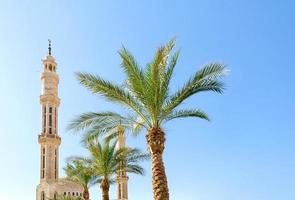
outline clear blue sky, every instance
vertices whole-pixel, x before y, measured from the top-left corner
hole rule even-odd
[[[295,200],[295,129],[294,116],[295,110],[294,79],[295,67],[293,62],[295,41],[295,2],[291,0],[280,1],[270,0],[222,0],[170,1],[166,0],[144,1],[66,1],[0,0],[0,111],[0,200],[35,200],[35,188],[39,181],[39,146],[36,139],[40,131],[40,108],[39,104],[41,60],[47,53],[47,39],[51,38],[53,42],[53,53],[59,64],[58,72],[60,77],[60,97],[62,101],[59,120],[59,132],[63,140],[61,148],[61,169],[67,156],[86,154],[79,144],[79,136],[73,136],[65,131],[66,124],[76,115],[86,111],[114,110],[118,108],[96,96],[92,95],[75,80],[74,72],[81,71],[92,72],[118,83],[123,79],[119,66],[120,62],[117,51],[123,44],[132,51],[142,66],[151,59],[156,48],[174,36],[177,36],[177,47],[182,49],[180,58],[173,82],[172,91],[182,85],[187,78],[203,64],[212,61],[221,61],[229,65],[231,70],[230,75],[226,78],[227,90],[224,95],[210,94],[202,94],[187,101],[184,106],[198,107],[208,112],[212,119],[211,123],[199,120],[185,120],[167,124],[167,143],[164,157],[169,181],[171,200]],[[144,163],[147,173],[145,177],[130,177],[130,199],[151,200],[152,196],[150,178],[150,163]],[[127,140],[129,145],[145,148],[144,133],[140,138]],[[97,185],[92,189],[93,199],[99,199],[99,189]],[[111,197],[115,197],[114,188]]]

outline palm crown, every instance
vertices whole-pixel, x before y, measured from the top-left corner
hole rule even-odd
[[[149,158],[148,154],[142,153],[137,149],[128,148],[124,148],[116,149],[116,142],[106,141],[102,144],[98,142],[90,141],[88,143],[88,148],[90,152],[90,157],[82,158],[81,156],[75,159],[82,160],[88,163],[91,167],[91,174],[95,175],[95,176],[99,177],[98,182],[100,182],[100,186],[102,190],[102,195],[104,200],[109,200],[109,193],[108,195],[110,185],[115,181],[114,177],[118,171],[123,170],[126,172],[142,175],[144,174],[143,168],[138,164],[141,160],[145,160]]]
[[[65,168],[64,169],[66,173],[68,179],[81,184],[84,188],[88,188],[96,183],[97,183],[97,177],[95,176],[91,173],[91,169],[89,163],[85,162],[81,159],[71,159],[67,164]]]
[[[148,155],[140,152],[141,151],[137,149],[127,148],[116,149],[116,142],[104,142],[103,144],[99,143],[89,142],[88,147],[92,157],[84,159],[91,163],[92,172],[103,179],[109,179],[112,183],[114,175],[118,172],[119,163],[124,162],[125,164],[125,168],[126,172],[134,173],[136,174],[143,175],[144,171],[142,167],[136,163],[142,160],[148,159]]]
[[[89,188],[98,182],[98,177],[94,175],[91,171],[91,167],[87,161],[86,163],[83,159],[79,159],[71,158],[64,169],[66,173],[68,179],[75,182],[80,184],[83,188],[84,189],[83,194],[83,196],[84,200],[88,200],[89,198]]]
[[[140,68],[132,55],[127,49],[123,48],[119,51],[122,61],[121,66],[126,75],[126,87],[122,88],[121,86],[105,80],[97,76],[86,73],[78,73],[77,75],[81,83],[93,92],[103,96],[112,102],[118,103],[128,108],[133,113],[129,116],[122,116],[116,113],[109,112],[95,113],[86,113],[73,121],[69,128],[76,129],[82,129],[94,125],[92,132],[101,128],[109,128],[114,124],[122,123],[128,127],[133,127],[137,133],[141,128],[159,127],[166,122],[177,118],[192,117],[196,117],[209,120],[207,114],[199,109],[177,109],[180,104],[194,94],[205,91],[210,91],[222,93],[224,88],[224,83],[219,79],[226,74],[226,68],[223,64],[217,63],[211,63],[206,65],[200,70],[195,73],[184,85],[184,86],[173,94],[170,94],[169,87],[173,73],[175,67],[179,56],[179,51],[173,54],[169,60],[169,56],[175,44],[175,40],[171,40],[168,44],[158,49],[152,62],[148,63],[145,69]]]

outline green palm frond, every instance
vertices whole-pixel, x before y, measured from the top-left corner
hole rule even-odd
[[[123,160],[131,163],[134,162],[144,161],[150,159],[149,154],[141,152],[139,149],[135,148],[124,147],[124,148],[119,149],[117,150],[118,154],[117,158],[119,162]]]
[[[166,122],[174,119],[177,119],[191,117],[195,117],[203,119],[210,121],[210,120],[207,114],[199,109],[181,109],[183,110],[173,111],[172,113],[165,117],[165,120]]]
[[[145,174],[144,170],[141,166],[134,164],[127,164],[125,170],[126,168],[126,172],[135,174],[139,175],[143,175]]]
[[[130,87],[131,88],[133,93],[135,93],[136,97],[141,98],[146,96],[145,86],[144,81],[144,74],[141,69],[138,65],[133,55],[124,47],[119,51],[120,58],[121,56],[122,62],[121,67],[122,67],[124,71],[127,76],[127,83]],[[142,99],[143,101],[145,100],[143,99]]]
[[[119,121],[123,121],[126,119],[125,118],[117,113],[111,112],[98,112],[100,113],[94,112],[87,112],[89,113],[84,113],[72,120],[68,126],[67,129],[76,132],[87,129],[88,128],[94,126],[97,128],[103,129],[106,125],[113,124],[117,123]]]
[[[172,76],[177,63],[180,52],[180,50],[178,50],[171,58],[168,64],[167,70],[166,71],[163,75],[163,80],[161,86],[160,96],[161,100],[162,104],[163,103],[165,99],[166,100],[169,94],[169,87]]]
[[[139,116],[135,116],[129,115],[123,116],[117,113],[113,112],[87,112],[89,113],[84,113],[72,120],[68,126],[68,130],[75,132],[81,132],[83,129],[83,134],[81,142],[83,146],[87,146],[87,142],[90,140],[96,140],[101,136],[105,137],[109,139],[114,138],[117,134],[117,128],[121,125],[129,134],[129,132],[135,136],[144,128],[148,129],[148,127],[143,119]]]
[[[143,119],[140,117],[136,117],[138,118],[134,119],[134,123],[131,125],[133,125],[131,129],[131,133],[135,136],[137,136],[143,128],[149,129],[143,124],[145,123]]]
[[[169,98],[167,100],[164,106],[163,110],[165,114],[164,115],[168,114],[173,111],[173,109],[180,105],[183,101],[187,99],[191,96],[199,92],[207,91],[211,91],[219,93],[222,93],[224,89],[224,83],[220,80],[226,73],[226,66],[222,64],[216,63],[211,63],[213,64],[208,64],[203,68],[195,73],[195,74],[182,88]]]
[[[154,124],[157,124],[157,117],[159,114],[164,100],[161,87],[163,84],[166,73],[169,55],[175,44],[175,39],[173,39],[170,41],[165,45],[159,48],[156,53],[151,63],[148,63],[146,67],[144,77],[145,75],[145,83],[147,94],[146,96],[147,102],[143,102],[144,106],[148,112],[151,116],[151,119]]]
[[[139,149],[126,148],[116,149],[116,142],[108,142],[104,141],[104,143],[100,143],[88,142],[88,146],[91,156],[91,157],[87,159],[91,165],[92,173],[103,179],[105,178],[110,180],[113,179],[121,165],[120,165],[123,161],[126,166],[130,165],[129,170],[127,172],[139,174],[143,174],[144,173],[142,169],[138,164],[141,161],[148,159],[148,155],[138,150]]]
[[[68,160],[66,167],[64,169],[67,176],[66,179],[76,182],[80,184],[86,189],[88,190],[89,187],[97,183],[97,181],[98,177],[92,174],[89,160],[86,159],[81,157],[73,157],[69,159]]]
[[[137,103],[137,101],[129,94],[127,90],[121,89],[123,88],[110,82],[102,79],[100,77],[96,76],[86,73],[77,73],[77,76],[81,84],[83,85],[94,93],[102,95],[104,97],[110,101],[116,103],[118,103],[135,112],[148,122],[148,121],[143,114],[141,105]]]

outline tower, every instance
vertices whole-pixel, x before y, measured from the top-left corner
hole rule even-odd
[[[59,80],[58,76],[56,72],[57,64],[55,60],[51,55],[51,44],[49,39],[48,56],[43,60],[43,72],[41,75],[42,89],[40,98],[40,102],[42,111],[42,129],[40,134],[38,138],[38,141],[41,147],[41,154],[40,177],[40,182],[53,182],[58,180],[58,169],[59,147],[62,139],[58,135],[58,131],[57,127],[58,123],[57,119],[58,115],[58,108],[60,103],[60,99],[58,97],[58,86]]]
[[[43,71],[41,75],[41,93],[40,98],[42,122],[41,128],[41,132],[38,136],[38,142],[40,145],[40,182],[37,187],[36,194],[36,200],[42,200],[53,199],[59,195],[70,196],[82,196],[83,191],[83,187],[77,183],[73,182],[63,179],[59,179],[59,147],[61,143],[61,139],[58,133],[58,108],[60,104],[60,100],[58,96],[58,90],[59,78],[56,72],[57,68],[57,64],[54,57],[51,54],[51,42],[49,39],[48,55],[42,60],[43,64]]]
[[[120,200],[128,200],[128,177],[125,168],[125,163],[123,162],[119,168],[117,174],[117,199]],[[117,147],[118,149],[123,148],[126,146],[126,140],[124,128],[121,126],[119,126],[118,129],[118,140]]]

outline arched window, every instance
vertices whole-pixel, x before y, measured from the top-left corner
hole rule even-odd
[[[64,196],[66,196],[66,192],[64,192]]]
[[[42,161],[41,176],[43,180],[45,177],[45,149],[43,146],[42,151]]]
[[[45,192],[43,190],[41,193],[41,200],[45,200]]]
[[[57,192],[55,192],[54,195],[54,199],[56,200],[58,195],[57,196]]]
[[[57,133],[57,108],[55,106],[55,119],[54,117],[55,121],[55,127],[54,127]]]
[[[53,115],[52,110],[53,112],[52,106],[49,106],[49,127],[48,125],[49,129],[49,134],[52,134],[52,113]]]
[[[75,196],[75,194],[76,193],[72,192],[72,195]]]
[[[52,71],[52,65],[50,64],[49,66],[49,70]]]
[[[59,178],[57,176],[57,149],[55,149],[55,155],[54,159],[55,165],[54,163],[55,167],[54,169],[55,173],[55,179]]]
[[[44,104],[43,109],[43,131],[45,134],[46,130],[46,107]]]

